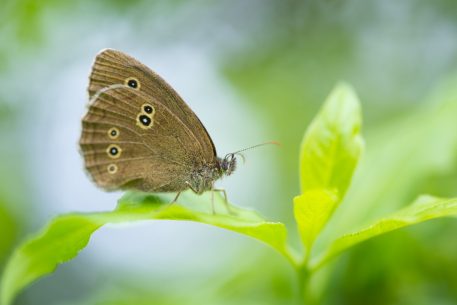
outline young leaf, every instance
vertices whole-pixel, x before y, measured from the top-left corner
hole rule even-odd
[[[317,189],[315,190],[307,191],[303,194],[294,198],[294,214],[297,222],[300,235],[304,246],[309,250],[312,246],[319,233],[327,222],[338,200],[337,196],[333,193],[322,189]]]
[[[352,231],[369,219],[376,219],[386,215],[386,211],[396,211],[403,207],[406,199],[412,194],[419,194],[424,192],[440,194],[451,197],[455,188],[453,181],[456,165],[457,139],[456,124],[457,102],[457,74],[441,83],[423,102],[407,112],[368,131],[369,144],[370,148],[364,156],[357,169],[358,173],[351,183],[351,189],[345,197],[346,204],[332,219],[330,230],[325,230],[321,236],[323,244],[327,244],[344,232]]]
[[[429,196],[420,196],[413,204],[387,217],[379,219],[372,224],[352,233],[345,234],[333,241],[326,252],[312,263],[312,269],[316,270],[329,260],[344,251],[362,242],[375,237],[403,227],[409,226],[429,220],[444,217],[457,217],[457,198],[449,199],[442,199]]]
[[[361,115],[359,102],[353,90],[348,85],[340,84],[332,92],[319,113],[311,124],[302,141],[300,156],[300,166],[301,188],[302,194],[294,198],[294,213],[302,240],[309,254],[312,244],[341,201],[348,187],[363,148],[363,141],[360,134],[361,122]]]
[[[0,200],[0,230],[1,234],[0,243],[0,264],[2,264],[4,259],[6,256],[9,250],[13,245],[17,232],[17,224],[10,213],[4,208],[4,203]]]
[[[305,135],[301,145],[300,158],[300,168],[301,188],[302,194],[309,190],[320,189],[324,189],[336,191],[340,199],[343,197],[348,187],[363,148],[363,141],[360,134],[361,124],[361,115],[360,104],[356,95],[352,88],[345,84],[339,84],[332,92],[326,101],[320,112],[314,119]]]
[[[202,200],[200,196],[198,201],[189,199],[188,204],[192,209],[176,204],[168,205],[169,199],[142,193],[127,193],[120,201],[118,206],[114,211],[110,212],[64,215],[56,218],[38,235],[28,240],[15,250],[5,269],[0,289],[0,304],[9,305],[20,291],[32,282],[41,277],[54,271],[58,265],[74,258],[87,244],[92,234],[103,225],[109,223],[117,223],[141,220],[163,219],[172,220],[184,220],[204,223],[229,230],[252,237],[269,245],[294,263],[290,251],[286,245],[286,228],[282,223],[270,222],[265,220],[255,212],[229,205],[233,214],[228,213],[222,200],[219,196],[215,198],[217,214],[212,215],[211,200]]]

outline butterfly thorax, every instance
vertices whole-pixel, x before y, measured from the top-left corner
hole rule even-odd
[[[228,176],[235,170],[236,166],[236,159],[233,154],[229,154],[223,158],[217,158],[215,163],[206,164],[197,170],[192,173],[190,181],[188,181],[190,188],[194,191],[199,194],[213,189],[214,182],[219,179],[224,175]]]

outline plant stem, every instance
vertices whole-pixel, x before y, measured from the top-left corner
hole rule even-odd
[[[310,268],[309,264],[312,245],[312,243],[310,243],[305,251],[302,263],[298,265],[297,271],[298,279],[298,304],[305,305],[311,305],[316,304],[312,294],[310,285],[311,283],[311,279],[313,272]]]
[[[305,263],[297,269],[298,283],[298,300],[297,304],[303,305],[310,305],[314,304],[314,301],[311,293],[310,288],[311,273]]]
[[[298,281],[298,295],[297,304],[302,305],[300,304],[305,304],[302,302],[305,302],[305,296],[306,292],[305,292],[307,284],[307,280],[306,275],[302,270],[300,267],[297,271]]]

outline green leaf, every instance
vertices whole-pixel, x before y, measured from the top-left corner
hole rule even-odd
[[[360,104],[356,95],[352,88],[348,85],[344,84],[338,84],[327,99],[319,114],[314,119],[305,135],[301,145],[300,158],[300,168],[301,188],[302,194],[309,190],[320,189],[325,189],[337,192],[339,199],[343,197],[348,187],[364,146],[362,138],[360,134],[361,124],[361,115]]]
[[[319,233],[327,222],[338,200],[337,196],[333,193],[325,190],[318,189],[318,190],[307,191],[303,194],[294,198],[294,214],[297,222],[300,235],[304,246],[309,250],[312,246]]]
[[[9,305],[20,291],[32,282],[41,277],[54,271],[58,265],[74,258],[87,244],[92,234],[102,226],[108,223],[118,223],[141,220],[163,219],[172,220],[184,220],[204,223],[229,230],[252,237],[265,243],[275,249],[292,262],[295,262],[286,244],[287,234],[285,226],[281,223],[266,221],[255,212],[230,205],[230,209],[233,214],[228,213],[224,202],[219,196],[215,197],[216,214],[212,214],[211,199],[206,194],[195,199],[196,196],[189,197],[186,206],[176,204],[168,205],[169,199],[142,193],[128,193],[120,199],[118,207],[113,212],[107,212],[80,214],[70,214],[57,217],[38,235],[23,243],[13,254],[6,267],[0,291],[0,304]]]
[[[344,84],[340,84],[332,92],[319,113],[312,122],[302,141],[300,156],[300,166],[301,188],[302,194],[294,198],[294,212],[303,244],[309,253],[313,243],[341,201],[349,185],[363,149],[363,140],[360,134],[361,122],[360,104],[352,88]]]
[[[362,242],[375,237],[403,227],[409,226],[433,219],[445,217],[457,217],[457,198],[449,199],[441,199],[425,195],[420,197],[411,205],[389,216],[382,218],[359,230],[345,234],[333,241],[326,252],[312,263],[312,269],[317,269],[334,257],[346,250]]]
[[[1,234],[0,241],[0,266],[2,265],[3,261],[7,254],[10,250],[16,238],[17,232],[17,225],[16,221],[6,208],[3,207],[7,205],[0,199],[0,230]]]

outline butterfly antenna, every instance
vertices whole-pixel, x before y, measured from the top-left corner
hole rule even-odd
[[[232,153],[234,154],[238,154],[244,151],[245,151],[262,146],[267,145],[273,144],[274,145],[278,145],[279,147],[280,143],[276,141],[268,141],[270,142],[266,142],[262,143],[249,147],[240,150],[238,151]]]
[[[244,164],[245,162],[245,158],[243,154],[240,153],[254,148],[255,148],[266,145],[271,145],[269,144],[278,145],[279,147],[280,143],[276,141],[270,141],[268,142],[261,143],[250,147],[245,148],[229,154],[230,155],[239,155],[242,159]]]
[[[237,155],[240,156],[243,162],[244,165],[246,161],[246,160],[244,155],[238,152],[237,153],[233,153],[233,155]]]

